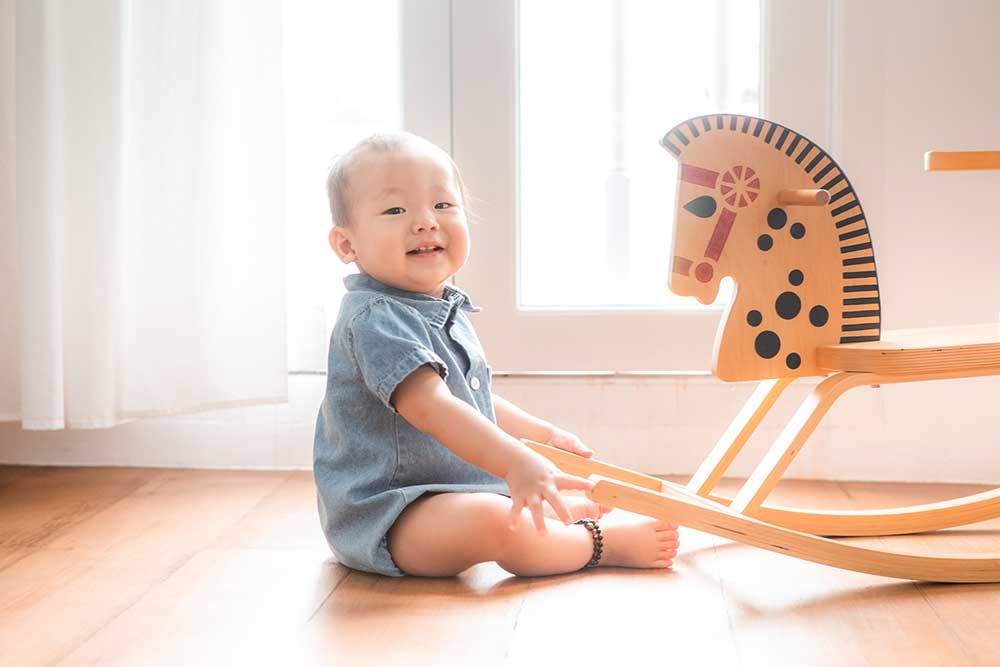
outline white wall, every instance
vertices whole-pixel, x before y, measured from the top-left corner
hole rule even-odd
[[[997,321],[1000,310],[1000,208],[995,201],[1000,188],[1000,172],[923,172],[922,154],[927,150],[1000,149],[1000,76],[997,69],[1000,58],[1000,4],[994,0],[861,2],[837,2],[834,87],[839,93],[832,122],[832,150],[858,190],[874,234],[885,325],[891,328]]]
[[[854,389],[841,398],[790,469],[789,476],[807,478],[995,483],[1000,482],[1000,420],[995,419],[1000,377]],[[581,435],[604,460],[656,474],[690,474],[752,390],[752,383],[723,384],[710,376],[629,378],[623,377],[576,378],[563,376],[543,378],[503,377],[495,379],[495,392]],[[0,462],[37,464],[309,469],[311,465],[313,426],[326,381],[323,375],[292,375],[289,404],[206,412],[187,416],[142,420],[107,430],[25,432],[13,423],[0,424]],[[816,381],[804,380],[790,388],[733,466],[732,475],[747,476],[782,426]]]
[[[994,321],[1000,312],[1000,217],[996,199],[1000,189],[1000,172],[923,173],[921,156],[926,149],[1000,148],[1000,78],[994,73],[1000,58],[1000,4],[986,0],[957,2],[845,0],[819,3],[832,19],[830,58],[821,53],[811,66],[828,81],[834,110],[822,131],[776,117],[827,144],[860,193],[874,237],[883,299],[884,329]],[[813,478],[997,483],[1000,479],[1000,377],[854,389],[839,401],[788,474]],[[609,461],[654,473],[690,473],[751,391],[751,384],[724,385],[710,377],[514,377],[497,377],[496,392],[581,434]],[[229,410],[137,422],[106,431],[22,432],[16,424],[0,424],[0,461],[13,463],[176,466],[310,468],[313,425],[325,380],[323,376],[292,376],[289,405]],[[732,470],[744,476],[814,380],[787,395]]]

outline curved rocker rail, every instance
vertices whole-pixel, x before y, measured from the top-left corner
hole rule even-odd
[[[755,512],[755,516],[765,522],[791,529],[818,535],[839,537],[900,535],[926,532],[965,525],[1000,517],[1000,488],[941,502],[894,508],[845,511],[800,509],[768,505],[762,505]],[[709,499],[727,507],[732,499],[711,493]],[[668,482],[662,482],[666,486],[672,486],[674,490],[683,488]]]
[[[685,526],[732,540],[805,560],[850,570],[882,576],[915,580],[954,583],[983,583],[1000,582],[1000,553],[963,556],[935,556],[879,550],[842,543],[834,540],[777,526],[733,512],[727,508],[692,494],[682,493],[667,487],[661,492],[605,478],[599,479],[588,495],[592,500],[642,514],[680,523]]]

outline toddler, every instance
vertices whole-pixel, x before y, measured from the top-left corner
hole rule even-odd
[[[659,568],[670,567],[678,545],[676,525],[618,510],[602,519],[608,508],[566,491],[591,489],[590,481],[566,474],[517,440],[528,437],[586,457],[593,454],[576,436],[533,416],[491,392],[491,371],[466,313],[477,312],[466,294],[448,282],[467,261],[470,246],[465,192],[461,177],[449,154],[414,134],[370,136],[338,160],[329,175],[327,186],[334,226],[328,240],[341,261],[356,264],[360,272],[344,279],[347,289],[330,342],[327,390],[316,424],[314,466],[322,528],[337,559],[348,567],[388,575],[453,576],[480,562],[494,561],[511,573],[528,576],[564,573],[595,565]]]

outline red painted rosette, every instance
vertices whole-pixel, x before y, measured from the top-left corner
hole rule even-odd
[[[724,173],[721,179],[719,187],[723,200],[729,205],[735,208],[743,208],[754,202],[759,195],[760,189],[760,180],[752,168],[743,165],[739,165],[731,168]]]

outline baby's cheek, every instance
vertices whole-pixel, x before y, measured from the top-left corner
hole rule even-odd
[[[469,256],[470,244],[467,232],[463,229],[453,237],[450,246],[453,258],[460,263],[464,263]]]

